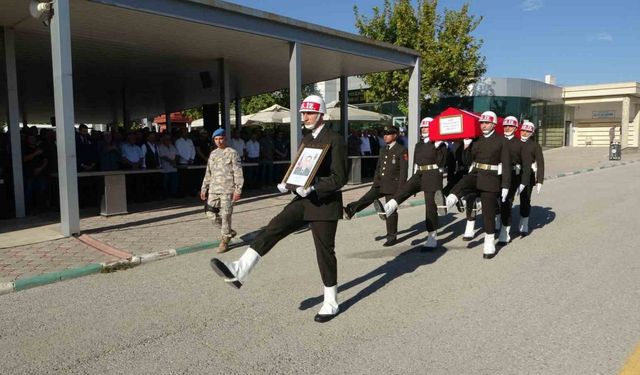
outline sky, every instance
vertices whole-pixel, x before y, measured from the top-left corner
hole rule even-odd
[[[486,76],[536,79],[543,80],[546,73],[556,77],[556,83],[562,86],[633,81],[640,81],[640,0],[470,0],[440,0],[438,4],[440,14],[445,8],[458,9],[466,2],[470,3],[471,14],[484,17],[473,35],[483,40],[482,53],[486,58],[487,68]],[[334,0],[312,1],[288,0],[229,0],[233,3],[332,28],[357,34],[353,6],[357,5],[361,14],[371,15],[373,6],[382,6],[384,0]]]

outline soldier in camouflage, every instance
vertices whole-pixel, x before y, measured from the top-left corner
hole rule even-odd
[[[233,203],[240,199],[242,188],[244,181],[240,157],[234,149],[226,145],[224,129],[220,128],[214,132],[212,137],[217,148],[210,153],[204,178],[202,184],[200,196],[201,200],[206,201],[205,210],[207,216],[213,223],[215,227],[221,229],[220,243],[217,252],[222,253],[227,251],[229,242],[237,233],[231,229],[231,219],[233,208]]]

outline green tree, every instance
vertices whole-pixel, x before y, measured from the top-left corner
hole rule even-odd
[[[485,58],[480,54],[482,40],[475,38],[472,34],[483,18],[470,15],[468,3],[459,10],[445,10],[443,18],[437,14],[438,0],[419,0],[415,9],[409,0],[384,0],[382,9],[374,6],[371,18],[361,15],[356,5],[354,9],[357,28],[360,34],[369,38],[417,50],[421,56],[421,93],[429,97],[431,102],[437,101],[440,96],[462,94],[466,92],[468,85],[473,83],[486,72]],[[409,76],[407,70],[399,71],[375,73],[363,76],[364,80],[370,87],[365,94],[366,100],[375,102],[400,101],[400,108],[406,112]]]

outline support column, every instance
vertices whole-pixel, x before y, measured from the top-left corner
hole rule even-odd
[[[171,113],[169,110],[165,110],[165,118],[166,120],[165,127],[167,134],[171,135],[172,126],[171,117]]]
[[[74,114],[72,63],[70,32],[69,0],[57,0],[54,4],[54,14],[50,25],[53,75],[53,81],[56,123],[57,127],[56,136],[57,143],[61,222],[61,231],[63,235],[69,236],[80,232],[76,162]]]
[[[231,139],[230,112],[230,82],[228,64],[225,59],[220,59],[219,62],[220,80],[221,84],[220,89],[221,107],[221,120],[222,126],[225,130],[225,134],[227,139]]]
[[[235,101],[235,130],[239,133],[241,129],[242,123],[242,113],[241,98],[236,96]]]
[[[623,149],[629,147],[628,137],[629,139],[629,129],[630,107],[630,98],[627,96],[623,98],[622,103],[621,126],[621,148]]]
[[[349,135],[348,122],[348,76],[340,76],[340,93],[339,102],[340,100],[341,130],[343,131],[345,143],[346,143]]]
[[[291,159],[294,158],[302,138],[300,123],[301,119],[300,118],[299,106],[302,101],[301,92],[302,83],[301,74],[301,44],[291,41],[290,46],[289,73],[290,103],[290,139]]]
[[[22,166],[22,157],[20,133],[19,122],[19,116],[20,110],[19,106],[15,49],[15,30],[5,27],[4,30],[4,43],[7,84],[8,112],[8,123],[12,154],[12,164],[15,212],[17,218],[24,217],[26,213],[25,208],[24,186]]]
[[[418,127],[420,120],[420,111],[421,99],[420,90],[421,76],[420,67],[421,59],[417,56],[414,67],[410,69],[410,74],[408,100],[408,115],[407,128],[409,159],[409,169],[408,174],[410,177],[413,173],[413,160],[415,145],[418,141]]]

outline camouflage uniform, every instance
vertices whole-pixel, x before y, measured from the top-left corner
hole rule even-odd
[[[221,240],[228,242],[235,234],[231,227],[231,217],[233,209],[233,204],[232,195],[235,193],[240,194],[244,183],[241,161],[237,151],[230,147],[226,147],[223,149],[217,149],[211,152],[208,161],[206,170],[201,189],[202,193],[208,194],[207,201],[208,208],[206,212],[207,217],[213,222],[215,227],[221,228]]]

